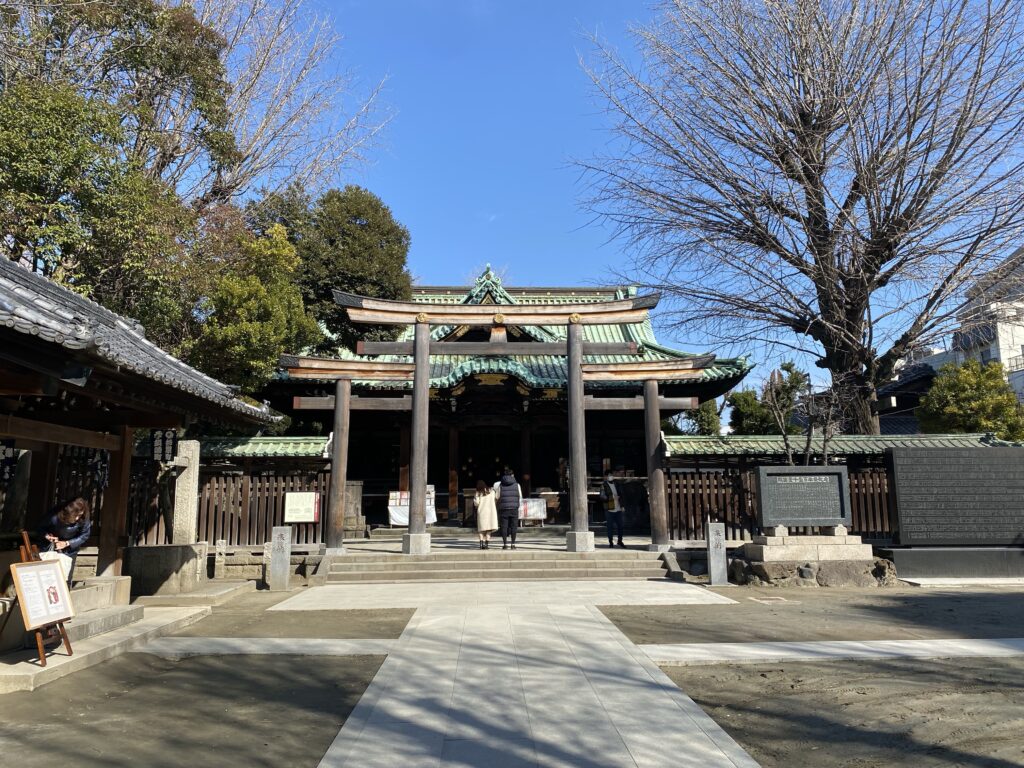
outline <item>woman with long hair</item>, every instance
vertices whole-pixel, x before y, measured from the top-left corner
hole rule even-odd
[[[89,519],[90,505],[88,501],[79,495],[56,507],[56,511],[47,518],[39,529],[39,536],[49,544],[47,548],[61,553],[70,557],[71,561],[67,576],[68,585],[71,584],[77,554],[87,541],[91,532],[91,523]]]
[[[488,549],[491,533],[498,528],[497,511],[493,489],[482,480],[478,480],[474,502],[477,513],[477,526],[480,549]]]

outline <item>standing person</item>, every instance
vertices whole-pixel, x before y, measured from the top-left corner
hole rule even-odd
[[[613,539],[616,533],[618,547],[626,547],[623,541],[624,511],[612,473],[610,470],[602,484],[600,498],[604,504],[608,543],[609,548],[614,546]]]
[[[504,550],[509,548],[508,539],[511,538],[511,549],[516,550],[516,536],[518,524],[518,520],[522,497],[521,489],[511,469],[506,466],[497,486],[498,490],[497,507]]]
[[[76,497],[57,508],[57,511],[47,518],[38,530],[40,537],[49,543],[49,548],[70,557],[71,561],[67,576],[68,585],[71,584],[76,559],[79,551],[89,538],[91,531],[91,523],[89,519],[90,505],[83,497]]]
[[[480,549],[488,549],[491,533],[499,528],[494,490],[481,479],[477,482],[474,506],[477,512],[477,525]]]

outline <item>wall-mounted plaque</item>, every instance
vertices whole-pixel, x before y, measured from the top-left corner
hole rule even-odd
[[[759,507],[758,511],[760,527],[786,526],[787,527],[852,525],[847,467],[841,466],[801,467],[779,466],[763,466],[758,468],[757,480]]]
[[[320,494],[316,492],[287,492],[285,496],[284,523],[315,523],[320,521]]]
[[[896,494],[895,527],[899,544],[937,546],[1024,545],[1024,448],[1013,447],[954,449],[928,448],[895,448],[890,451]]]

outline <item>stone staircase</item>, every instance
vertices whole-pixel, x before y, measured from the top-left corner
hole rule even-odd
[[[122,577],[112,578],[87,578],[83,584],[78,585],[70,592],[76,616],[64,624],[72,644],[137,622],[143,618],[143,605],[129,605],[130,580]],[[0,652],[24,647],[35,648],[34,633],[26,633],[21,622],[19,609],[9,601],[4,601],[0,614],[10,610],[15,612],[0,639]]]
[[[328,584],[355,583],[463,581],[498,581],[548,579],[556,580],[583,579],[605,580],[614,579],[658,579],[666,577],[666,571],[658,553],[639,550],[619,549],[582,553],[558,551],[505,551],[499,550],[469,550],[462,552],[438,552],[427,555],[377,554],[345,554],[331,560],[326,580]]]

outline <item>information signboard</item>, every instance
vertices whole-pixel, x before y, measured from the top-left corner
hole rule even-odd
[[[780,466],[758,466],[757,480],[759,507],[759,522],[762,528],[778,526],[795,527],[835,526],[844,525],[848,527],[852,524],[847,468],[842,466],[799,467]]]
[[[285,496],[284,523],[288,524],[295,523],[317,523],[320,519],[320,492],[287,492]]]
[[[68,588],[60,563],[56,561],[36,561],[32,562],[11,564],[11,571],[26,630],[33,630],[72,618],[74,613]]]
[[[972,546],[986,545],[1019,546],[1024,543],[1024,449],[1017,447],[957,448],[895,448],[890,451],[896,496],[895,527],[899,544],[935,546],[947,545]]]

